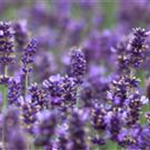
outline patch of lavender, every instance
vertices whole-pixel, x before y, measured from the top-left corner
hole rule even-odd
[[[31,4],[33,6],[24,8],[24,10],[18,9],[19,15],[23,15],[25,20],[17,21],[10,23],[4,21],[0,23],[0,149],[13,150],[27,150],[40,148],[46,150],[87,150],[97,148],[101,149],[106,148],[110,141],[114,143],[117,147],[128,150],[150,150],[149,140],[150,134],[150,111],[143,108],[149,107],[150,95],[150,82],[147,83],[149,74],[149,48],[150,44],[149,39],[149,19],[150,3],[146,0],[137,2],[133,2],[129,7],[129,1],[121,0],[118,12],[118,21],[114,29],[102,29],[103,21],[104,17],[100,8],[92,1],[87,2],[83,0],[75,1],[68,0],[64,1],[52,1],[52,9],[48,9],[46,5],[37,1]],[[74,8],[79,11],[80,15],[75,14],[71,15]],[[3,3],[5,8],[11,4],[11,2]],[[20,9],[25,3],[16,3]],[[142,82],[139,74],[140,70],[144,78]],[[4,11],[0,6],[0,11]],[[32,38],[32,33],[36,39]],[[139,25],[147,28],[138,27]]]

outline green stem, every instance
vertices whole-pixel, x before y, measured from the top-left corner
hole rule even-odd
[[[80,99],[79,96],[80,98],[79,94],[80,90],[81,90],[79,86],[77,90],[77,94],[76,107],[79,108],[80,106]]]
[[[6,105],[7,99],[7,89],[5,85],[2,87],[3,100],[2,103],[2,110],[6,107],[7,103]],[[3,124],[2,133],[2,142],[3,146],[2,144],[3,148],[4,150],[6,146],[5,143],[5,131],[4,126]]]
[[[5,139],[5,131],[4,126],[3,124],[2,133],[2,149],[5,149],[6,148]]]
[[[28,73],[26,73],[25,76],[25,90],[24,88],[25,92],[24,91],[25,97],[27,93],[28,81]]]
[[[8,73],[8,66],[6,64],[4,67],[4,77],[7,77]]]
[[[107,145],[107,150],[121,150],[121,148],[117,143],[110,141],[109,140],[107,144],[106,147]]]
[[[2,89],[3,101],[2,101],[2,109],[6,108],[7,105],[7,86],[6,85],[3,85]],[[3,141],[3,148],[5,149],[6,148],[6,145],[5,145],[5,129],[4,128],[2,129],[2,141]],[[6,65],[4,66],[4,77],[7,77],[8,74],[8,66]],[[4,127],[4,126],[3,127]]]
[[[2,109],[6,107],[7,105],[7,86],[3,85],[2,88],[3,101],[2,102]],[[8,66],[6,64],[4,67],[4,77],[7,77],[8,73]]]
[[[2,105],[2,109],[4,109],[7,105],[7,87],[4,85],[2,89],[3,100]]]

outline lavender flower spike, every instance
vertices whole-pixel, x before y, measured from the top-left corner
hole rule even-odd
[[[71,75],[76,78],[76,79],[78,83],[82,82],[84,74],[85,74],[86,70],[86,63],[85,56],[81,49],[79,48],[75,48],[72,50],[71,57]]]
[[[31,65],[33,62],[33,57],[37,49],[37,41],[34,39],[32,39],[24,50],[24,53],[22,57],[23,66],[22,70],[25,74],[29,72],[31,72],[32,68]]]
[[[139,67],[140,65],[144,60],[146,56],[146,54],[145,53],[148,47],[147,43],[147,39],[150,33],[150,32],[145,31],[145,29],[140,28],[137,28],[133,29],[133,38],[130,43],[129,48],[129,60],[131,61],[131,65],[133,65],[135,67]]]
[[[7,66],[14,62],[14,49],[13,36],[13,32],[11,28],[11,24],[7,22],[0,22],[0,65],[2,66],[0,66],[3,70],[3,74],[4,75],[0,76],[0,84],[7,84],[9,78],[7,76]]]
[[[32,68],[32,64],[34,61],[33,62],[33,57],[37,49],[37,41],[34,39],[32,39],[24,50],[24,53],[22,57],[23,66],[22,70],[23,72],[23,76],[24,88],[23,86],[24,90],[24,95],[26,95],[26,89],[28,86],[28,76],[29,78],[28,74],[31,72]]]
[[[7,65],[13,62],[13,57],[12,55],[14,51],[13,38],[13,32],[12,32],[10,23],[6,22],[0,22],[0,64]]]

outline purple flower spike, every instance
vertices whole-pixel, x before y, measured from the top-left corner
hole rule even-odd
[[[32,39],[24,50],[24,53],[22,57],[23,66],[22,70],[25,74],[29,72],[31,72],[32,69],[31,64],[34,62],[33,57],[37,49],[37,41],[34,39]]]
[[[0,22],[0,63],[4,65],[12,63],[14,60],[14,56],[12,55],[14,51],[13,37],[13,33],[11,28],[11,24],[7,22]]]
[[[148,47],[147,48],[148,44],[147,46],[146,41],[149,35],[149,32],[145,31],[145,29],[137,28],[136,27],[133,31],[133,38],[130,43],[129,48],[129,58],[131,65],[133,65],[135,67],[139,67],[140,65],[144,60],[146,56],[145,51],[146,51]]]
[[[71,57],[71,75],[76,78],[77,82],[80,83],[82,82],[83,78],[84,74],[85,76],[86,68],[86,63],[85,56],[81,49],[78,49],[76,48],[72,50]]]

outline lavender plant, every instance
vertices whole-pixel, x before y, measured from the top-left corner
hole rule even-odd
[[[22,20],[15,20],[11,22],[1,21],[0,24],[0,149],[9,150],[92,150],[150,150],[150,145],[149,141],[150,133],[150,112],[149,108],[150,102],[149,61],[150,51],[149,20],[150,2],[147,0],[131,2],[123,0],[119,2],[116,24],[110,29],[104,27],[107,20],[106,16],[111,16],[111,14],[104,14],[103,7],[98,7],[106,4],[90,1],[80,0],[76,1],[66,0],[61,0],[51,1],[50,6],[46,3],[37,1],[27,5],[26,2],[16,2],[12,0],[12,2],[0,2],[0,18],[3,14],[7,14],[10,5],[17,6],[16,15]]]

